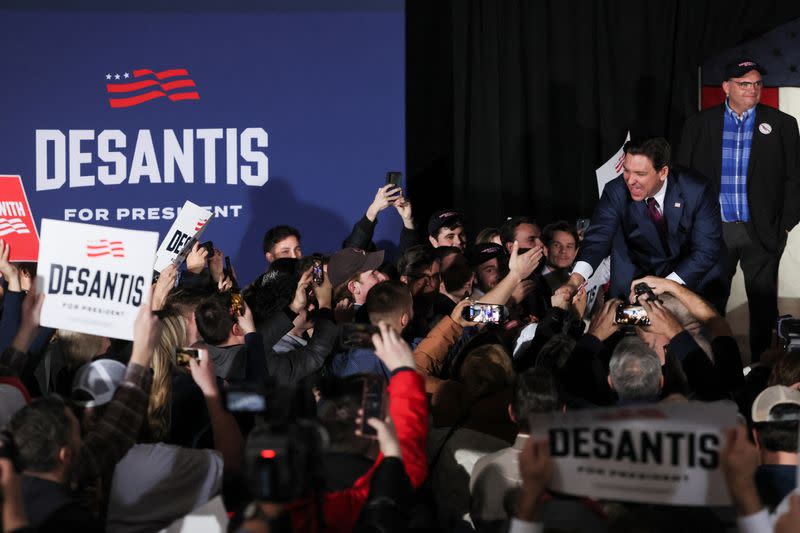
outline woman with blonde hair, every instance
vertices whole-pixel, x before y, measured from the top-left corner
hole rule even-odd
[[[165,441],[169,440],[172,424],[172,404],[173,380],[178,372],[185,373],[185,370],[177,366],[175,355],[175,349],[184,346],[186,341],[186,332],[183,318],[176,314],[163,314],[160,319],[162,325],[160,339],[155,349],[151,364],[153,371],[153,381],[148,406],[148,422],[147,427],[149,440],[156,441]]]

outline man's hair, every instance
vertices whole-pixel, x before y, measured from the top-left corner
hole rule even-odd
[[[407,285],[399,281],[391,280],[387,280],[379,283],[372,287],[368,293],[366,299],[365,304],[369,317],[371,323],[376,324],[380,321],[395,317],[404,312],[408,312],[412,308],[413,302],[411,293]]]
[[[468,261],[464,255],[460,252],[453,260],[446,270],[441,273],[441,278],[447,292],[452,293],[464,287],[473,277],[473,270],[470,266]]]
[[[50,395],[36,400],[16,413],[8,423],[8,428],[17,447],[22,468],[28,471],[40,473],[49,472],[55,469],[58,464],[58,453],[61,448],[69,443],[72,429],[69,419],[65,413],[66,403],[59,395]]]
[[[786,352],[779,356],[771,371],[767,386],[782,385],[788,387],[796,383],[800,382],[800,352],[794,351]]]
[[[66,364],[70,367],[76,368],[91,361],[98,353],[104,341],[104,337],[79,332],[70,330],[58,329],[54,337],[60,348],[65,358]]]
[[[799,421],[781,421],[759,422],[753,424],[755,430],[758,436],[761,447],[771,452],[797,452]],[[796,416],[800,415],[800,406],[793,404],[777,404],[770,411],[770,415],[777,416],[795,415]]]
[[[579,237],[577,231],[573,225],[564,220],[561,220],[547,225],[543,229],[541,238],[545,246],[549,247],[551,245],[555,232],[558,231],[568,233],[575,239],[576,248],[579,242]]]
[[[296,237],[299,242],[301,238],[300,232],[296,228],[286,225],[278,225],[267,230],[263,239],[263,254],[270,252],[275,245],[288,237],[292,236]]]
[[[399,275],[413,277],[430,268],[437,259],[436,254],[432,248],[427,245],[415,245],[407,249],[397,262],[397,268]]]
[[[234,318],[231,314],[231,300],[230,293],[218,293],[202,301],[195,311],[195,318],[197,329],[204,340],[211,345],[218,346],[225,342],[228,338],[235,322]]]
[[[611,380],[620,400],[653,400],[657,398],[660,392],[660,381],[662,374],[660,359],[640,338],[631,336],[623,338],[615,348],[609,364],[609,372]]]
[[[485,344],[470,351],[465,357],[459,371],[460,378],[469,394],[475,398],[503,390],[512,384],[514,375],[513,366],[510,356],[503,346],[499,344]]]
[[[525,216],[516,216],[508,219],[500,228],[500,236],[502,244],[514,243],[516,228],[523,224],[527,224],[538,225],[535,221]]]
[[[297,288],[298,278],[296,274],[270,268],[267,272],[258,277],[253,283],[244,289],[243,294],[248,306],[252,311],[255,324],[260,326],[271,316],[291,303]],[[283,260],[279,259],[273,265]]]
[[[662,137],[654,137],[656,138],[633,139],[625,143],[623,149],[626,154],[635,155],[645,155],[650,161],[657,172],[670,163],[671,153],[671,147],[668,141]]]
[[[200,287],[180,287],[170,290],[167,296],[165,306],[165,311],[167,311],[183,315],[189,312],[193,313],[202,300],[216,293],[216,289],[209,286],[204,286]]]
[[[481,244],[493,242],[494,237],[500,237],[500,232],[499,228],[495,227],[486,227],[481,230],[477,235],[475,239],[475,244]]]
[[[533,413],[546,413],[558,410],[559,404],[556,382],[551,372],[543,368],[531,368],[515,377],[511,407],[513,414],[521,430],[526,432],[529,428],[528,416]]]

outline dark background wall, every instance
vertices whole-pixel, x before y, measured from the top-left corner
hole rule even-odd
[[[471,236],[483,226],[501,224],[506,216],[525,214],[544,222],[590,215],[598,197],[594,171],[619,148],[629,128],[633,135],[663,135],[677,147],[683,121],[698,108],[698,67],[710,56],[800,16],[800,2],[730,0],[652,1],[620,0],[616,1],[544,0],[518,2],[489,0],[407,1],[407,165],[409,192],[419,221],[423,223],[434,209],[453,206],[466,212]]]

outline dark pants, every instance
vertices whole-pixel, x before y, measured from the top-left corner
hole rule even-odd
[[[736,265],[740,261],[744,277],[749,310],[749,336],[752,362],[758,361],[762,352],[770,347],[772,334],[778,316],[777,305],[777,280],[780,255],[765,249],[754,235],[746,223],[723,223],[723,237],[728,250],[728,261],[726,267],[727,290],[729,295],[731,282],[736,270]]]

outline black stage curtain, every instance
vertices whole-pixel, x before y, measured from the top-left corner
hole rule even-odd
[[[698,108],[698,65],[715,53],[749,39],[800,16],[800,2],[729,0],[642,1],[542,0],[518,1],[488,0],[408,0],[407,5],[407,166],[409,194],[422,227],[436,208],[455,207],[466,212],[471,237],[481,227],[501,224],[506,216],[525,214],[545,223],[558,218],[573,219],[591,214],[598,197],[594,171],[620,147],[628,128],[635,135],[664,135],[677,147],[683,122]]]

